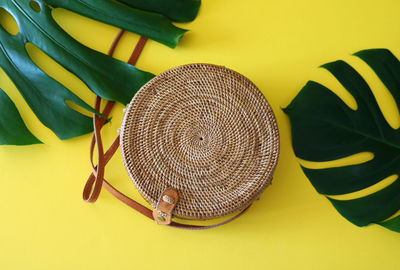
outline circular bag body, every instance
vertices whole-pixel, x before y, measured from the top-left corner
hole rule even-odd
[[[225,67],[207,64],[190,64],[171,69],[158,75],[141,88],[127,106],[120,131],[122,158],[128,174],[143,197],[155,208],[161,193],[169,187],[178,190],[179,200],[173,212],[174,217],[186,219],[208,219],[220,217],[244,208],[251,204],[270,183],[277,163],[279,152],[279,134],[273,111],[263,95],[253,83],[240,74]]]

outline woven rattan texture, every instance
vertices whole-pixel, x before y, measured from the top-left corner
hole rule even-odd
[[[161,193],[167,188],[171,187],[178,190],[180,199],[174,211],[176,217],[188,219],[208,219],[224,216],[247,206],[257,198],[266,186],[270,185],[279,154],[279,137],[277,125],[271,108],[262,94],[254,84],[238,73],[224,67],[207,64],[191,64],[169,70],[157,76],[140,89],[126,109],[121,128],[121,148],[124,164],[132,180],[144,198],[154,207]]]

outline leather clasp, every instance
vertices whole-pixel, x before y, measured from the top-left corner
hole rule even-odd
[[[164,191],[159,198],[158,201],[156,208],[153,211],[153,217],[157,224],[162,225],[167,225],[171,223],[172,219],[172,212],[177,203],[179,198],[177,190],[173,189],[174,188],[169,188]]]

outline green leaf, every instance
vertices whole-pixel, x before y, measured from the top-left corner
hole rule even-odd
[[[7,10],[17,21],[19,28],[19,33],[13,36],[0,27],[0,65],[14,83],[32,110],[43,124],[50,128],[61,139],[67,139],[91,132],[93,130],[91,118],[81,114],[65,105],[66,99],[90,111],[95,112],[92,108],[58,82],[48,76],[33,63],[26,51],[25,44],[31,42],[64,67],[78,77],[95,93],[103,98],[127,104],[139,88],[155,75],[141,71],[132,66],[90,49],[77,42],[61,29],[55,22],[51,16],[51,9],[41,1],[36,1],[40,6],[40,12],[35,11],[30,5],[30,0],[0,0],[0,6]]]
[[[162,14],[174,21],[179,22],[187,22],[191,21],[195,19],[198,13],[201,4],[201,0],[118,0],[121,2],[131,7]]]
[[[362,152],[370,152],[375,155],[372,160],[359,164],[321,169],[313,169],[302,167],[305,174],[318,192],[325,195],[340,195],[362,190],[371,186],[390,176],[400,174],[400,131],[392,129],[385,119],[376,101],[368,84],[355,69],[343,61],[337,61],[321,66],[333,74],[340,83],[344,86],[357,102],[357,110],[352,110],[337,96],[327,88],[313,81],[308,82],[287,108],[284,109],[290,119],[294,152],[301,159],[318,162],[334,160]],[[400,180],[398,179],[383,189],[369,195],[350,200],[338,200],[327,197],[335,208],[348,220],[358,226],[365,226],[372,223],[377,223],[389,229],[400,232],[400,217],[393,217],[400,208]],[[355,54],[372,68],[393,96],[399,108],[400,106],[400,61],[387,49],[374,49],[359,52]]]
[[[15,105],[2,89],[0,89],[0,107],[3,111],[0,111],[0,145],[24,145],[39,144],[42,142],[36,138],[27,128],[24,123]]]
[[[400,233],[400,216],[397,216],[397,217],[390,219],[390,220],[378,223],[380,225],[388,229],[393,231],[398,232]]]
[[[46,2],[54,7],[61,7],[75,12],[94,19],[100,21],[107,23],[152,39],[168,46],[172,48],[176,47],[182,37],[187,32],[188,31],[174,26],[168,18],[160,14],[127,7],[109,0],[46,0]]]

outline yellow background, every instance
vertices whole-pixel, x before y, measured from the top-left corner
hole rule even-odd
[[[196,62],[207,62],[227,66],[247,76],[260,88],[274,109],[281,132],[281,155],[272,186],[267,189],[246,215],[227,225],[207,231],[185,231],[158,226],[130,209],[104,191],[95,205],[88,205],[81,200],[81,192],[90,170],[88,152],[90,135],[60,142],[51,131],[43,127],[30,110],[4,72],[0,72],[0,85],[16,103],[27,125],[44,144],[26,147],[0,146],[0,269],[69,269],[257,269],[400,269],[400,235],[376,226],[358,228],[341,217],[324,197],[317,193],[303,174],[291,148],[289,123],[281,108],[287,106],[308,79],[314,79],[332,87],[337,84],[317,67],[321,64],[338,59],[347,60],[364,72],[382,94],[378,96],[379,102],[387,108],[385,114],[395,127],[400,123],[399,114],[373,74],[350,54],[362,49],[382,47],[389,48],[395,55],[400,56],[400,2],[396,0],[342,0],[332,1],[310,0],[295,1],[239,0],[203,0],[200,14],[194,22],[181,26],[191,29],[175,50],[149,40],[137,67],[157,74],[178,65]],[[105,53],[119,29],[62,10],[56,10],[53,15],[63,28],[84,44]],[[94,97],[80,81],[53,63],[35,48],[29,48],[32,58],[47,72],[89,103],[93,103]],[[120,189],[143,202],[128,178],[118,154],[107,168],[107,178]],[[137,39],[136,35],[129,33],[124,36],[114,56],[126,62]],[[105,142],[110,143],[115,135],[122,116],[122,106],[117,106],[113,113],[113,120],[104,130]]]

